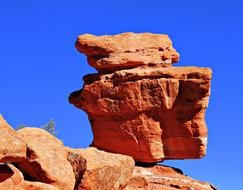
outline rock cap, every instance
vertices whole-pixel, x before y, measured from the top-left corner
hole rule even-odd
[[[155,66],[159,67],[164,66],[169,66],[179,60],[179,55],[176,51],[172,46],[172,43],[168,35],[161,34],[143,33],[136,33],[128,32],[123,34],[111,35],[97,36],[89,34],[80,35],[77,40],[76,47],[80,52],[85,54],[88,58],[88,63],[99,71],[102,72],[111,72],[117,70],[136,67],[138,66],[145,65]]]

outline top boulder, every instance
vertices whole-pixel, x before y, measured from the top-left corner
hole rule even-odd
[[[145,65],[153,67],[162,67],[169,66],[179,60],[179,55],[176,51],[172,46],[172,42],[167,35],[147,33],[135,33],[129,32],[111,36],[97,36],[89,34],[80,35],[77,40],[76,44],[76,48],[82,53],[87,55],[89,64],[97,69],[101,73],[113,72],[117,70],[132,68]]]

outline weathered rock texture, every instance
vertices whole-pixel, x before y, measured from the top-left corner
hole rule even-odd
[[[210,92],[211,70],[207,68],[189,67],[171,67],[170,64],[178,60],[178,54],[173,48],[167,35],[143,34],[127,33],[113,36],[103,36],[83,35],[78,38],[76,46],[81,52],[85,53],[88,57],[89,64],[95,67],[101,73],[95,74],[90,74],[84,77],[84,85],[83,89],[74,92],[69,96],[69,101],[77,107],[82,109],[88,114],[94,135],[92,146],[108,151],[132,156],[136,161],[145,162],[155,162],[167,159],[187,159],[200,158],[204,156],[206,152],[207,138],[207,130],[204,118]]]
[[[61,142],[53,136],[42,129],[32,128],[25,128],[18,131],[19,135],[16,134],[12,137],[14,142],[19,139],[27,144],[26,155],[21,162],[18,160],[6,159],[4,163],[0,163],[0,189],[5,190],[90,190],[153,190],[161,189],[168,190],[182,189],[207,190],[212,190],[216,188],[207,183],[197,181],[185,176],[178,170],[168,167],[163,166],[145,167],[140,167],[134,166],[134,160],[129,156],[101,151],[93,147],[85,149],[74,149],[63,146]],[[2,133],[6,133],[10,127],[2,129]]]
[[[131,33],[125,33],[112,36],[96,36],[89,34],[82,35],[78,37],[76,44],[77,49],[81,52],[87,55],[89,64],[94,67],[101,72],[109,72],[120,69],[129,68],[145,65],[156,66],[168,66],[173,63],[177,62],[179,58],[179,54],[173,49],[171,41],[167,35],[163,35],[147,33],[137,34],[129,32]]]
[[[26,156],[26,145],[25,143],[17,133],[16,131],[9,126],[7,122],[3,119],[2,115],[0,115],[0,163],[5,162],[19,162],[23,160]]]
[[[67,148],[68,154],[67,158],[70,163],[72,166],[75,177],[75,183],[74,190],[79,190],[82,183],[84,173],[87,168],[87,162],[80,153],[74,153],[78,151],[74,150],[71,150],[69,147]]]
[[[171,64],[178,61],[179,55],[173,48],[170,40],[167,35],[162,35],[146,33],[141,34],[125,33],[120,35],[110,36],[95,36],[86,34],[79,37],[76,44],[79,51],[87,55],[89,64],[97,69],[99,73],[85,76],[83,89],[72,93],[68,99],[71,103],[87,112],[91,123],[94,134],[93,147],[85,149],[74,149],[63,146],[63,143],[45,130],[36,128],[24,128],[15,132],[0,115],[0,190],[146,190],[213,190],[217,189],[208,183],[198,181],[186,176],[178,169],[162,166],[140,163],[139,162],[155,162],[170,159],[200,158],[205,155],[207,140],[207,130],[204,118],[210,92],[211,70],[206,68],[190,67],[172,67]],[[137,162],[141,166],[135,166],[134,158]],[[109,153],[96,148],[103,149],[113,153]]]
[[[133,176],[128,185],[122,190],[177,190],[217,190],[214,186],[208,183],[198,181],[191,178],[187,176],[183,175],[182,171],[178,169],[173,168],[165,166],[161,166],[157,165],[158,166],[148,167],[136,167],[133,172]]]
[[[24,128],[17,131],[23,138],[26,141],[28,149],[27,150],[27,158],[22,162],[18,164],[19,168],[27,175],[31,177],[34,180],[46,183],[51,184],[61,189],[70,190],[74,190],[75,181],[75,177],[73,172],[73,168],[67,159],[67,152],[62,143],[62,142],[46,131],[42,129],[36,128]]]
[[[76,190],[81,190],[85,189],[90,190],[117,190],[123,188],[129,181],[131,179],[134,166],[134,161],[131,157],[119,154],[113,154],[98,150],[94,147],[86,149],[72,149],[68,148],[69,154],[70,159],[75,161],[71,161],[75,171],[82,171],[84,173],[76,172],[76,178],[79,182],[75,189]],[[84,165],[82,159],[86,159],[86,167],[82,166]],[[81,160],[79,162],[76,160]],[[80,163],[82,164],[76,164]]]
[[[10,164],[6,165],[0,165],[0,189],[3,190],[61,190],[56,187],[48,184],[37,182],[32,182],[24,180],[24,176],[23,175],[17,168]]]

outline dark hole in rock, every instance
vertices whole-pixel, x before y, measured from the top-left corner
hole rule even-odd
[[[6,164],[1,164],[0,167],[0,182],[3,182],[8,179],[13,175],[14,175],[14,173],[10,167]]]

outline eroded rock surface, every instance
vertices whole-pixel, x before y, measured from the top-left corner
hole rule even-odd
[[[88,115],[94,135],[92,146],[108,151],[132,156],[136,161],[145,162],[155,162],[167,159],[188,159],[201,158],[206,154],[207,136],[207,130],[204,118],[207,105],[210,93],[210,83],[212,76],[211,70],[207,68],[191,67],[171,67],[170,64],[178,60],[178,53],[173,49],[172,44],[167,35],[160,35],[147,33],[141,34],[125,33],[113,36],[103,36],[85,35],[79,36],[76,45],[80,52],[85,53],[88,57],[89,64],[95,67],[100,73],[84,75],[84,85],[81,90],[73,92],[69,97],[69,101],[77,107],[84,110]],[[150,57],[148,63],[141,57],[136,57],[143,55],[140,50]],[[127,65],[127,62],[137,63],[131,67]],[[132,56],[125,54],[128,52],[133,52]],[[134,58],[141,61],[130,61]],[[124,57],[121,59],[120,53]],[[164,54],[169,55],[164,57]]]
[[[93,148],[81,149],[72,149],[68,148],[69,153],[76,161],[71,163],[78,163],[77,162],[78,155],[82,156],[81,157],[81,161],[84,158],[86,161],[86,166],[83,174],[79,172],[75,174],[82,174],[79,185],[74,189],[77,190],[116,190],[120,189],[126,185],[129,181],[131,177],[134,166],[134,161],[131,157],[119,154],[108,153],[103,151],[98,150],[92,147]],[[77,164],[74,167],[77,172]],[[81,168],[84,168],[82,163],[80,164]],[[76,177],[77,180],[80,176]],[[83,163],[83,161],[80,162]]]
[[[135,166],[132,158],[124,155],[105,152],[97,149],[93,147],[85,149],[73,149],[68,147],[64,147],[60,141],[44,130],[36,128],[25,128],[18,131],[21,136],[20,139],[26,141],[27,145],[27,152],[24,161],[11,164],[3,163],[0,164],[0,190],[65,190],[69,189],[78,190],[150,190],[174,190],[178,189],[187,190],[217,190],[214,186],[208,183],[198,181],[186,176],[178,169],[162,166],[147,164],[143,167]]]
[[[155,165],[157,166],[149,167],[136,167],[133,172],[133,176],[129,183],[123,190],[177,190],[217,190],[214,186],[208,183],[203,182],[196,180],[184,175],[183,174],[179,169],[171,168],[172,167],[163,166]]]
[[[51,185],[39,182],[32,182],[24,180],[24,176],[23,175],[16,167],[11,164],[7,164],[9,165],[0,165],[0,189],[3,190],[61,190],[56,187]]]
[[[82,35],[78,37],[76,44],[77,49],[81,52],[87,55],[89,64],[94,67],[101,72],[109,72],[121,69],[128,68],[145,65],[158,66],[168,66],[178,61],[179,59],[179,55],[172,46],[172,43],[168,36],[159,34],[145,33],[136,34],[136,33],[129,32],[112,36],[97,36],[89,34]]]
[[[84,158],[80,153],[80,151],[73,150],[73,151],[69,148],[67,148],[68,153],[68,157],[67,158],[71,165],[72,165],[74,174],[75,176],[75,183],[74,190],[79,190],[81,188],[82,184],[83,177],[86,169],[87,169],[87,162]]]
[[[19,163],[19,167],[26,175],[30,176],[34,180],[54,185],[55,186],[62,190],[73,190],[75,183],[75,177],[73,172],[73,168],[67,159],[67,152],[61,141],[56,138],[43,129],[35,128],[24,128],[17,131],[23,138],[26,141],[28,149],[27,152],[27,157],[24,161]]]
[[[25,142],[21,138],[14,129],[12,129],[2,116],[1,114],[0,117],[0,163],[5,162],[19,162],[23,160],[26,156],[26,146]]]
[[[36,128],[25,128],[15,132],[0,115],[0,190],[6,190],[135,190],[217,190],[214,186],[208,183],[198,181],[186,176],[179,169],[147,163],[161,161],[167,159],[183,159],[200,158],[205,155],[207,142],[207,130],[204,118],[210,93],[210,82],[212,75],[211,70],[207,68],[189,67],[172,67],[171,64],[178,61],[179,55],[173,48],[170,40],[167,35],[162,35],[147,33],[139,34],[128,33],[111,36],[96,36],[87,34],[79,36],[76,45],[79,51],[87,55],[89,64],[97,69],[99,73],[86,75],[84,79],[84,86],[81,90],[73,92],[68,100],[77,107],[84,110],[88,114],[94,134],[93,147],[85,149],[74,149],[63,146],[62,142],[44,130]],[[138,162],[136,167],[133,158]],[[97,148],[109,151],[109,153],[98,149]]]

